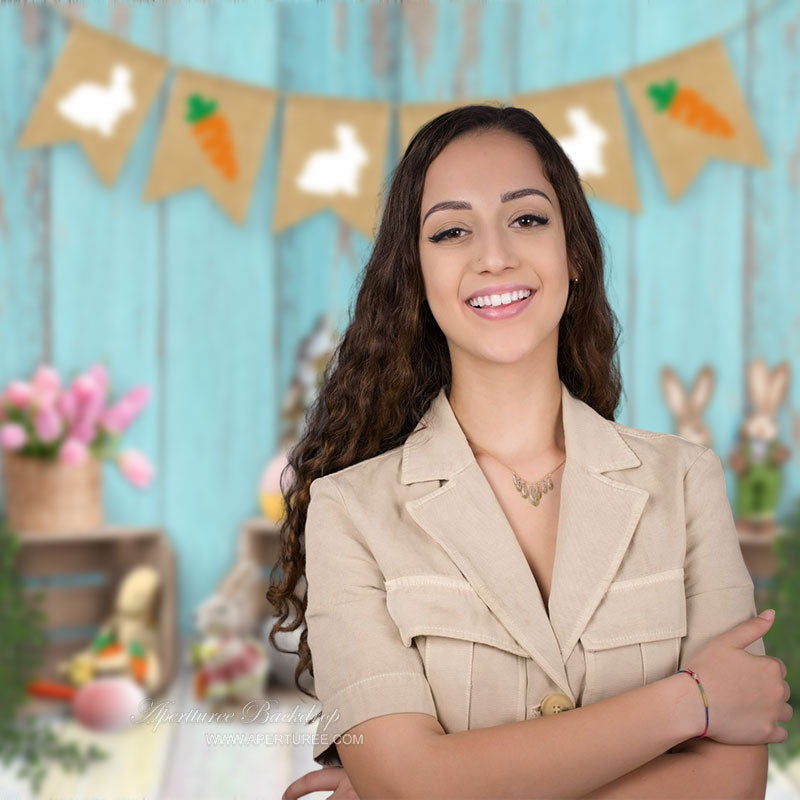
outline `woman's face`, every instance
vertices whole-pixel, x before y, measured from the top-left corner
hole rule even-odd
[[[558,198],[543,173],[537,151],[526,140],[508,132],[491,131],[463,137],[449,143],[428,167],[421,204],[420,260],[427,299],[433,315],[448,340],[452,358],[460,355],[460,351],[481,359],[510,364],[552,347],[554,357],[557,352],[559,322],[566,304],[570,278],[565,239]],[[511,304],[476,310],[467,302],[469,298],[488,296],[492,304],[512,300]],[[530,296],[509,294],[519,288]]]

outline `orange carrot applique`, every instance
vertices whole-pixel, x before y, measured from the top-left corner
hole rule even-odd
[[[190,94],[187,100],[187,112],[185,120],[192,124],[193,131],[211,162],[227,180],[235,180],[238,172],[233,143],[227,118],[217,111],[218,102],[214,100],[206,100],[199,94]]]
[[[724,138],[734,137],[735,130],[731,122],[697,91],[687,87],[678,87],[675,79],[670,79],[663,84],[654,83],[647,86],[647,94],[653,102],[656,111],[661,113],[666,111],[670,117],[689,127],[699,128],[702,132]]]

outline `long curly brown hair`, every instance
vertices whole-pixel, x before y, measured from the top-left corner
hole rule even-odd
[[[283,494],[287,514],[280,528],[281,556],[272,571],[266,598],[277,610],[277,620],[269,635],[271,644],[282,652],[296,652],[300,659],[295,672],[296,688],[313,698],[299,683],[304,670],[314,675],[305,622],[307,585],[301,596],[297,587],[305,575],[304,533],[311,481],[402,445],[443,385],[450,389],[451,367],[447,342],[428,305],[423,284],[418,245],[422,195],[427,168],[448,143],[463,135],[500,129],[518,134],[533,145],[540,157],[544,173],[560,200],[568,259],[580,276],[578,285],[571,283],[567,308],[559,323],[558,375],[572,393],[604,417],[613,421],[622,389],[617,359],[618,322],[605,293],[603,252],[599,234],[577,172],[564,150],[533,113],[520,107],[478,104],[456,107],[432,119],[416,132],[392,174],[372,252],[363,272],[352,318],[326,367],[317,397],[307,415],[303,435],[289,453],[284,475],[291,468],[291,485]],[[297,652],[282,650],[275,641],[277,631],[293,631],[303,624]]]

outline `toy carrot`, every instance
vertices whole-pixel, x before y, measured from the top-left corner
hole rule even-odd
[[[194,673],[194,685],[195,697],[198,699],[202,699],[205,697],[207,685],[207,677],[204,670],[200,670]]]
[[[117,654],[123,651],[124,649],[120,643],[114,642],[105,646],[104,646],[97,651],[99,656],[108,656]]]
[[[140,683],[144,682],[147,672],[147,663],[145,650],[139,641],[132,641],[129,645],[128,650],[130,657],[130,665],[133,678]]]
[[[109,645],[115,643],[115,636],[110,632],[108,633],[103,633],[97,634],[93,640],[92,645],[93,651],[98,652],[102,650]]]
[[[200,94],[194,93],[187,98],[187,113],[184,120],[191,123],[193,131],[211,162],[227,180],[235,180],[238,172],[233,143],[227,118],[217,111],[218,102],[214,100],[205,100]]]
[[[47,680],[37,680],[28,683],[26,687],[28,694],[35,697],[49,699],[72,700],[76,691],[75,687]]]
[[[648,85],[647,92],[657,112],[667,112],[669,117],[689,127],[699,128],[706,133],[730,139],[736,131],[730,121],[698,92],[688,87],[679,87],[674,79],[670,79],[662,85],[655,83]]]

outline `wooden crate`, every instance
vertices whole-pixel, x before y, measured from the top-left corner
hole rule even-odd
[[[41,678],[67,682],[66,676],[57,674],[57,664],[91,643],[94,634],[112,613],[119,583],[130,569],[141,564],[152,566],[161,575],[159,656],[162,672],[161,681],[152,696],[159,696],[173,680],[177,668],[176,573],[174,552],[163,529],[107,526],[95,531],[72,533],[21,533],[16,569],[22,575],[26,594],[43,593],[43,609],[45,613],[47,642],[39,674]],[[36,713],[54,708],[51,701],[32,699],[23,709],[23,713]]]

